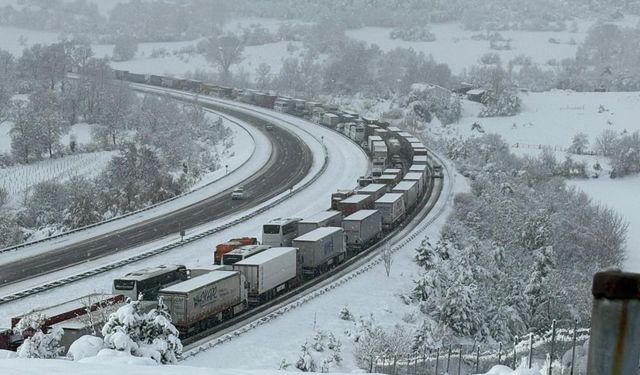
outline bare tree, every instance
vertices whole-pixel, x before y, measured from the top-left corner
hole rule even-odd
[[[393,263],[393,253],[389,245],[386,245],[381,255],[384,264],[385,270],[387,277],[391,276],[390,275],[390,273]]]
[[[209,38],[204,44],[204,50],[206,59],[216,65],[219,69],[222,76],[222,81],[227,84],[230,80],[230,68],[232,65],[240,63],[243,59],[244,46],[240,38],[233,34],[228,34],[224,36]]]
[[[271,71],[271,66],[265,63],[261,63],[256,69],[256,86],[259,90],[263,90],[267,89],[271,81],[270,75]]]
[[[83,324],[88,327],[93,336],[97,336],[99,332],[101,332],[104,325],[108,320],[110,315],[116,311],[118,307],[116,303],[109,301],[105,301],[99,298],[99,294],[92,294],[82,298],[80,301],[86,313],[78,317]]]

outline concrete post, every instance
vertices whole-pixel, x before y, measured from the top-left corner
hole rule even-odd
[[[625,273],[617,271],[598,272],[594,277],[592,291],[593,295],[592,322],[587,375],[633,375],[638,374],[638,366],[640,358],[640,274]]]

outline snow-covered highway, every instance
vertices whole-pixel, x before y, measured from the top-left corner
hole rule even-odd
[[[328,167],[311,186],[302,190],[287,201],[243,223],[190,244],[151,258],[77,282],[0,306],[0,315],[7,320],[12,316],[29,310],[36,305],[42,306],[51,305],[78,295],[99,291],[110,291],[112,279],[125,273],[145,266],[166,263],[181,263],[193,268],[211,264],[212,250],[216,243],[224,241],[231,237],[245,235],[259,235],[261,224],[274,217],[289,216],[307,216],[329,207],[330,192],[338,188],[353,188],[358,176],[366,173],[368,166],[368,160],[364,152],[348,139],[332,131],[300,119],[286,115],[235,103],[229,102],[225,104],[245,108],[257,112],[273,121],[277,120],[303,140],[310,148],[314,156],[310,172],[297,186],[301,186],[323,169],[325,148],[327,153]],[[177,240],[174,236],[133,249],[127,250],[54,273],[31,281],[37,284],[53,280],[126,258],[163,243]],[[237,213],[193,229],[193,233],[236,220],[243,213]],[[2,289],[0,296],[22,289],[15,285]],[[268,205],[269,201],[261,204]]]

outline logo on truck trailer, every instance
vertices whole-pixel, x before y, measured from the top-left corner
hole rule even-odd
[[[204,290],[197,294],[193,296],[194,303],[194,307],[198,308],[209,304],[215,302],[218,296],[217,289],[217,285],[212,287]]]

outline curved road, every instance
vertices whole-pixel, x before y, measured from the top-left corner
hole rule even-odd
[[[272,153],[265,167],[257,174],[242,182],[249,199],[234,201],[230,199],[231,188],[207,199],[162,216],[142,222],[120,230],[52,250],[44,254],[26,258],[0,266],[0,285],[5,285],[68,267],[92,259],[112,254],[122,250],[132,248],[164,236],[177,233],[179,228],[188,229],[218,219],[235,212],[255,206],[287,190],[305,177],[312,166],[314,156],[306,144],[294,134],[274,124],[273,130],[266,131],[265,126],[269,122],[239,111],[219,107],[212,104],[203,104],[203,106],[245,121],[263,131],[273,144]]]

